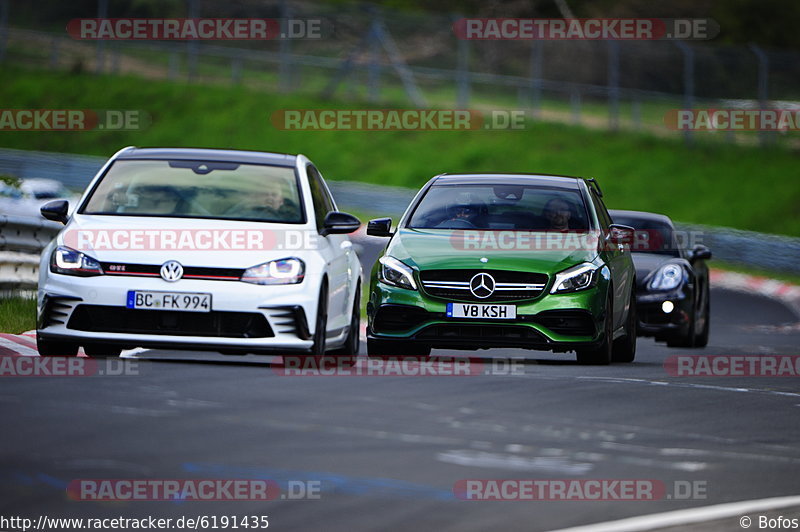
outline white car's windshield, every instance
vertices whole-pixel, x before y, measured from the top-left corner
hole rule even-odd
[[[247,220],[284,223],[305,223],[304,215],[300,200],[296,176],[293,168],[228,162],[174,160],[117,160],[90,195],[81,212],[87,214],[138,216],[183,217]]]

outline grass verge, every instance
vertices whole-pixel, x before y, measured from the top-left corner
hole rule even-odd
[[[36,328],[36,299],[31,297],[9,297],[0,299],[0,332],[16,334],[32,330]]]

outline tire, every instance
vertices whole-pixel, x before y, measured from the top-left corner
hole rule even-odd
[[[113,346],[113,345],[99,343],[97,344],[86,344],[82,346],[86,355],[92,358],[110,358],[119,357],[122,348]]]
[[[385,341],[377,339],[367,338],[367,349],[368,357],[373,358],[409,358],[413,357],[420,358],[424,358],[430,355],[431,348],[427,346],[421,346],[412,342],[394,341]]]
[[[580,349],[576,351],[577,360],[579,364],[588,365],[607,365],[611,363],[612,357],[613,316],[613,303],[611,293],[609,293],[606,304],[603,339],[601,344],[595,348],[585,349]]]
[[[326,350],[327,311],[327,284],[323,284],[320,293],[315,324],[314,335],[314,339],[310,354],[316,357],[324,357]]]
[[[693,346],[703,348],[707,346],[709,338],[710,326],[710,304],[708,294],[706,294],[706,300],[703,311],[704,315],[704,322],[703,329],[695,337]]]
[[[628,363],[633,362],[635,358],[637,342],[637,331],[636,302],[634,289],[632,287],[628,314],[625,327],[625,335],[613,342],[612,351],[612,361]]]
[[[686,330],[683,334],[675,335],[667,338],[667,347],[675,347],[690,348],[695,346],[695,329],[696,315],[692,315]]]
[[[78,345],[73,343],[47,340],[40,337],[37,332],[36,343],[37,341],[37,349],[41,357],[52,357],[56,356],[65,357],[76,357],[78,353]]]
[[[360,340],[360,308],[361,288],[360,281],[356,289],[354,302],[352,307],[351,320],[348,335],[344,345],[329,353],[343,361],[354,363],[359,354]]]

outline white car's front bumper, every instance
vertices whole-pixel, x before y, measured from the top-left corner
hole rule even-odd
[[[84,342],[111,343],[127,347],[149,347],[272,353],[305,351],[311,348],[314,323],[318,305],[319,279],[309,275],[300,284],[263,286],[237,281],[220,281],[184,279],[170,284],[159,278],[108,275],[91,277],[76,277],[50,273],[44,286],[40,286],[38,330],[40,336],[47,339],[68,341],[80,344]],[[176,311],[126,309],[127,292],[131,290],[144,290],[211,294],[212,314],[182,312],[178,324],[168,316]],[[231,326],[233,316],[227,312],[254,314],[253,319],[262,326],[253,328]],[[87,319],[88,312],[75,310],[82,305],[94,316],[102,316],[102,320]],[[269,325],[269,334],[265,334],[259,314]],[[258,337],[249,337],[253,331],[258,331]],[[143,312],[149,315],[142,321]]]

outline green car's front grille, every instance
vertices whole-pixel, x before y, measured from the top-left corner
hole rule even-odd
[[[458,269],[441,269],[439,270],[424,270],[419,272],[422,288],[431,297],[453,300],[485,302],[508,301],[530,299],[538,297],[546,287],[548,282],[548,274],[500,270]],[[477,297],[470,288],[470,283],[475,276],[482,273],[490,275],[494,282],[492,295],[485,297]]]

